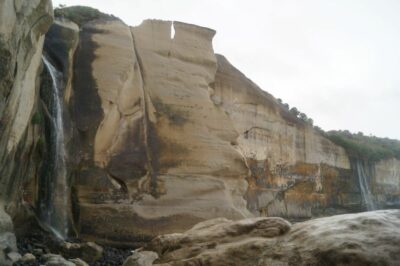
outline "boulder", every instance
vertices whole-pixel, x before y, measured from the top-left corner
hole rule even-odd
[[[224,219],[213,220],[200,223],[185,233],[165,235],[155,238],[144,250],[137,253],[152,251],[157,253],[160,257],[154,265],[267,265],[399,265],[400,259],[400,210],[385,210],[352,214],[348,214],[316,219],[292,225],[280,218],[254,218],[235,222]]]
[[[21,254],[17,252],[10,252],[7,254],[7,258],[13,263],[15,263],[21,260],[22,258]]]
[[[139,252],[137,251],[133,251],[133,254],[127,258],[123,264],[123,266],[152,266],[154,261],[157,259],[158,259],[158,255],[156,252],[148,251],[143,251]]]
[[[16,238],[13,232],[2,232],[4,233],[0,233],[0,249],[5,250],[11,251],[15,251],[17,250],[16,245]]]
[[[9,264],[13,262],[17,259],[17,254],[20,256],[17,252],[17,247],[16,238],[14,234],[13,226],[12,221],[9,215],[5,212],[3,207],[0,202],[0,265],[5,265]]]
[[[23,255],[21,259],[21,262],[26,263],[31,263],[36,261],[36,259],[35,255],[34,255],[31,253],[27,253]]]
[[[45,260],[45,265],[48,266],[76,266],[76,264],[70,261],[68,261],[63,257],[61,255],[53,254],[46,254],[41,257]]]
[[[76,259],[69,259],[69,261],[75,263],[76,266],[89,266],[89,264],[88,264],[84,261],[78,258],[74,258]]]
[[[60,251],[61,253],[64,257],[73,259],[75,258],[79,258],[85,261],[86,262],[92,263],[96,261],[102,257],[103,252],[103,248],[95,243],[94,242],[78,243],[73,243],[65,242],[60,246],[61,250]]]

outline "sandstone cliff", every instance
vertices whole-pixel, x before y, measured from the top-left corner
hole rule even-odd
[[[221,215],[234,219],[249,216],[243,196],[247,187],[245,179],[248,173],[244,160],[234,145],[237,135],[228,116],[211,101],[209,84],[213,82],[217,65],[211,43],[214,32],[208,29],[181,23],[174,23],[176,37],[170,38],[172,22],[146,21],[138,27],[130,28],[120,21],[113,19],[88,22],[82,26],[78,46],[75,53],[73,85],[70,102],[75,133],[73,139],[73,157],[79,156],[73,189],[76,202],[75,219],[80,235],[90,237],[101,235],[109,241],[118,241],[136,238],[145,239],[161,232],[171,232],[188,228],[196,222]]]
[[[18,198],[23,196],[21,184],[37,177],[41,163],[40,152],[37,148],[37,144],[43,135],[40,125],[41,121],[38,111],[41,107],[39,100],[39,82],[38,77],[40,73],[43,42],[44,42],[44,35],[52,22],[52,16],[53,12],[51,2],[46,0],[36,1],[0,1],[0,136],[0,202],[5,201],[11,208],[21,202]]]
[[[212,46],[214,30],[179,22],[147,20],[137,27],[130,27],[117,18],[86,7],[69,8],[56,11],[57,18],[43,39],[51,21],[51,5],[46,1],[9,1],[0,3],[0,20],[1,100],[0,105],[1,127],[0,200],[10,200],[9,208],[14,214],[21,213],[12,206],[27,202],[40,217],[48,212],[48,205],[52,198],[63,208],[68,234],[120,245],[149,240],[155,235],[183,231],[203,220],[222,216],[233,220],[256,216],[280,216],[292,219],[305,219],[332,214],[365,210],[371,201],[378,208],[400,205],[400,161],[392,158],[371,163],[351,158],[345,150],[287,111],[273,96],[262,90],[228,62],[223,56],[215,55]],[[45,48],[43,54],[58,74],[63,124],[63,139],[66,151],[64,183],[57,183],[58,175],[50,171],[55,159],[51,108],[54,104],[51,93],[54,76],[48,68],[43,68],[39,87],[39,76],[43,42]],[[171,38],[171,27],[175,33]]]
[[[13,224],[9,214],[13,217],[15,223],[25,212],[25,208],[21,208],[23,202],[24,192],[22,184],[34,180],[38,175],[41,164],[39,143],[43,136],[43,132],[40,126],[41,120],[37,114],[41,106],[39,100],[39,76],[41,68],[41,60],[44,35],[52,22],[52,7],[51,2],[46,0],[38,1],[19,1],[8,0],[0,2],[0,265],[13,265],[9,255],[17,251],[16,241]]]
[[[281,216],[293,219],[302,219],[339,213],[358,211],[366,208],[357,173],[345,150],[291,114],[271,95],[256,86],[222,56],[214,54],[212,47],[213,30],[179,22],[148,20],[136,27],[129,27],[119,19],[90,11],[94,18],[83,20],[65,13],[51,29],[46,39],[46,52],[64,75],[64,118],[68,120],[66,128],[69,172],[71,185],[73,228],[81,237],[120,245],[133,241],[145,241],[158,234],[180,231],[190,228],[196,222],[220,216],[235,219],[256,216]],[[367,181],[369,185],[389,182],[396,183],[399,178],[396,171],[388,181],[378,163],[374,174]],[[171,27],[176,34],[171,38]],[[68,22],[68,18],[78,23]]]

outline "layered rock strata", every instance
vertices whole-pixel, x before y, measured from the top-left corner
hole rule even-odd
[[[308,124],[297,118],[293,115],[271,95],[261,89],[234,67],[222,56],[218,55],[218,69],[215,80],[212,98],[215,104],[227,112],[236,130],[240,135],[237,142],[251,172],[248,178],[249,188],[246,195],[248,208],[256,215],[279,216],[294,218],[305,218],[317,215],[324,209],[331,207],[346,209],[358,204],[356,180],[350,178],[350,163],[344,149],[334,144],[316,131]]]
[[[362,188],[359,173],[345,151],[286,110],[274,97],[260,89],[227,61],[223,56],[215,55],[212,46],[213,30],[179,22],[148,20],[136,27],[129,27],[117,18],[79,7],[75,10],[83,13],[73,18],[65,14],[52,25],[44,43],[43,33],[47,31],[52,19],[51,3],[43,1],[8,1],[0,3],[0,91],[0,201],[5,201],[15,221],[19,220],[21,202],[29,203],[35,209],[46,191],[48,176],[47,166],[51,161],[49,133],[49,75],[43,70],[39,87],[39,78],[43,42],[45,46],[44,55],[62,75],[64,136],[67,154],[68,183],[71,187],[69,212],[71,232],[84,238],[120,245],[149,240],[156,235],[186,230],[199,221],[222,216],[233,220],[255,216],[281,216],[293,219],[302,219],[345,212],[361,211],[366,207],[363,192],[367,186],[377,207],[398,206],[400,195],[400,162],[394,158],[372,164],[362,163],[365,175]],[[78,20],[87,11],[93,17]]]
[[[237,135],[227,114],[218,108],[211,99],[209,84],[213,82],[217,66],[211,43],[214,32],[206,28],[175,22],[175,37],[170,39],[172,22],[156,21],[146,21],[138,27],[130,28],[118,20],[101,20],[87,23],[82,26],[77,50],[75,54],[73,85],[70,102],[75,133],[73,143],[78,149],[72,152],[80,158],[73,189],[77,204],[75,215],[76,222],[82,236],[101,236],[111,242],[132,239],[146,239],[158,233],[186,229],[198,221],[221,215],[235,219],[249,216],[243,196],[247,188],[246,178],[248,171],[245,162],[235,145]]]
[[[372,166],[372,172],[370,176],[372,187],[371,192],[374,196],[374,200],[376,203],[378,208],[400,208],[400,160],[393,158],[379,161]]]
[[[46,51],[58,64],[65,77],[65,96],[67,127],[70,173],[72,177],[72,207],[76,232],[83,238],[120,245],[149,240],[155,235],[185,230],[200,221],[221,216],[234,219],[256,216],[281,216],[293,219],[306,219],[318,216],[363,210],[364,206],[358,179],[355,175],[345,151],[290,113],[274,97],[260,89],[229,63],[224,57],[214,54],[212,47],[213,30],[179,22],[148,20],[136,27],[129,27],[116,18],[105,16],[79,24],[79,37],[77,27],[66,20],[57,22],[50,32],[46,44]],[[55,49],[53,44],[61,43],[64,49]],[[382,177],[374,177],[368,182],[372,185],[373,181]],[[59,33],[74,32],[64,36]],[[175,34],[171,36],[172,26]],[[70,39],[75,41],[66,45]],[[395,173],[392,182],[397,178]]]

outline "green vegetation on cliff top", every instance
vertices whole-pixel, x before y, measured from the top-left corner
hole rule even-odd
[[[56,18],[61,18],[63,17],[68,19],[74,22],[81,27],[83,25],[88,22],[99,19],[103,19],[107,20],[114,19],[119,19],[111,15],[103,13],[97,9],[85,6],[72,6],[70,7],[59,7],[54,9],[54,14]]]
[[[329,131],[324,134],[333,142],[338,145],[343,147],[347,152],[349,156],[353,158],[366,160],[371,161],[378,161],[383,159],[394,158],[400,159],[400,141],[392,139],[386,138],[380,138],[373,136],[366,136],[362,133],[353,134],[346,130],[344,131]]]
[[[301,112],[295,107],[290,108],[287,103],[283,103],[278,97],[277,101],[280,105],[297,119],[306,123],[314,127],[315,130],[329,139],[336,144],[344,148],[349,156],[354,159],[366,160],[367,161],[374,162],[385,159],[394,158],[400,159],[400,141],[387,138],[381,138],[373,136],[366,136],[361,132],[354,134],[347,130],[331,131],[326,132],[317,126],[313,126],[313,120],[304,113]]]

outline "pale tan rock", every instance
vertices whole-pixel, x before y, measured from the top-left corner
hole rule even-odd
[[[78,258],[74,258],[76,259],[69,259],[69,261],[73,263],[77,266],[89,266],[89,264],[88,264],[84,261]]]
[[[374,173],[372,183],[372,192],[375,196],[374,197],[375,202],[379,206],[397,208],[400,204],[400,199],[399,201],[400,193],[400,160],[392,158],[393,159],[389,159],[378,161],[374,166]]]
[[[394,190],[400,191],[400,160],[396,159],[392,159],[382,160],[378,162],[375,164],[376,178],[376,183],[385,186],[390,187]]]
[[[60,251],[63,256],[67,258],[79,258],[86,262],[93,263],[102,257],[103,253],[103,248],[95,243],[94,242],[80,243],[76,243],[64,242],[61,246],[61,250]]]
[[[400,210],[387,210],[354,214],[340,215],[312,220],[293,225],[289,231],[289,224],[280,218],[255,218],[246,220],[242,222],[233,222],[225,219],[213,220],[200,223],[185,233],[160,236],[152,241],[144,250],[156,251],[160,257],[154,265],[310,265],[397,265],[400,260],[399,240]],[[267,232],[274,228],[279,232],[276,236],[262,233]],[[255,229],[260,221],[266,225]],[[243,223],[249,226],[243,228]]]
[[[48,266],[76,266],[76,264],[70,261],[68,261],[63,257],[61,255],[55,254],[46,254],[42,256],[45,261],[45,265]]]
[[[215,31],[197,26],[175,22],[175,38],[170,37],[172,22],[150,20],[132,29],[117,20],[87,22],[82,30],[76,65],[82,66],[79,60],[86,57],[90,51],[96,54],[90,64],[95,91],[88,91],[87,78],[75,77],[74,97],[76,112],[80,115],[75,117],[77,127],[89,136],[94,135],[94,140],[85,139],[82,151],[85,169],[75,187],[80,211],[78,224],[85,225],[81,233],[83,237],[91,238],[94,232],[109,236],[107,241],[119,241],[114,231],[125,238],[138,236],[142,239],[149,239],[159,233],[185,230],[201,220],[213,218],[222,215],[232,219],[239,219],[253,215],[247,210],[244,198],[247,188],[246,178],[248,171],[242,156],[232,144],[238,136],[229,117],[213,103],[210,97],[211,88],[209,84],[213,82],[216,69],[216,61],[211,42]],[[86,101],[96,99],[93,103],[96,107],[89,110],[83,108]],[[93,179],[99,185],[93,186]],[[95,162],[92,166],[90,157]],[[83,72],[76,69],[76,73]]]
[[[158,259],[158,254],[154,252],[150,251],[143,251],[139,252],[137,251],[133,251],[133,254],[127,258],[123,264],[123,266],[152,266],[154,261],[157,259]]]
[[[178,233],[159,236],[153,239],[147,246],[148,249],[155,251],[159,254],[163,254],[166,247],[168,247],[172,252],[165,257],[175,258],[173,257],[178,256],[185,250],[191,254],[202,251],[200,250],[206,246],[213,248],[219,243],[229,243],[233,239],[237,239],[246,237],[267,238],[271,238],[283,235],[287,233],[290,230],[291,224],[282,218],[269,217],[269,218],[262,217],[264,218],[252,218],[236,221],[232,221],[225,218],[218,218],[199,223],[189,230],[184,233]],[[176,249],[180,249],[176,255],[172,250]]]
[[[219,105],[227,111],[233,122],[235,129],[239,132],[240,136],[238,142],[241,150],[246,158],[252,158],[256,160],[264,160],[268,159],[272,167],[276,164],[292,165],[299,161],[312,164],[319,164],[324,163],[332,166],[346,169],[350,168],[349,160],[343,148],[341,148],[322,136],[309,126],[296,118],[283,108],[274,97],[267,92],[262,90],[255,84],[229,63],[223,56],[217,55],[218,61],[218,69],[214,86],[214,93],[212,97],[215,103]]]
[[[185,231],[198,222],[222,216],[234,220],[257,216],[281,216],[293,219],[304,219],[362,209],[362,199],[357,178],[353,175],[348,157],[343,148],[334,144],[310,126],[293,116],[271,95],[263,91],[220,56],[215,56],[212,46],[213,30],[179,22],[148,20],[136,27],[129,27],[117,19],[105,18],[84,23],[79,30],[79,43],[75,52],[70,90],[65,97],[71,114],[73,136],[69,144],[72,169],[76,169],[76,177],[73,186],[74,211],[78,214],[74,222],[80,236],[86,239],[120,245],[135,241],[148,241],[157,234]],[[175,35],[171,39],[171,27],[175,28]]]
[[[339,192],[332,188],[336,183],[340,183],[344,175],[351,175],[349,159],[344,149],[336,145],[316,131],[309,125],[294,116],[269,93],[261,89],[227,61],[223,56],[217,55],[218,65],[212,98],[215,103],[228,113],[236,130],[239,134],[237,149],[242,153],[251,172],[250,178],[248,178],[249,188],[246,196],[248,208],[256,215],[279,216],[294,218],[308,218],[319,215],[331,202],[340,202],[341,208],[352,208],[354,204],[353,195],[357,194],[357,183],[354,183],[355,179],[348,179],[348,184],[339,186],[349,188]],[[350,201],[345,203],[343,199]]]
[[[0,102],[0,120],[2,124],[0,134],[0,173],[0,199],[8,203],[14,200],[15,192],[20,190],[21,183],[30,179],[38,173],[38,160],[20,160],[20,158],[29,158],[29,154],[34,154],[35,144],[41,135],[40,130],[31,123],[32,114],[37,110],[38,84],[38,75],[40,70],[42,50],[44,35],[52,22],[52,8],[51,1],[46,0],[30,1],[11,0],[0,2]],[[14,205],[19,205],[15,200]],[[15,157],[18,152],[18,158]]]
[[[21,259],[21,261],[27,263],[31,263],[36,261],[36,257],[31,253],[27,253],[23,255]]]

